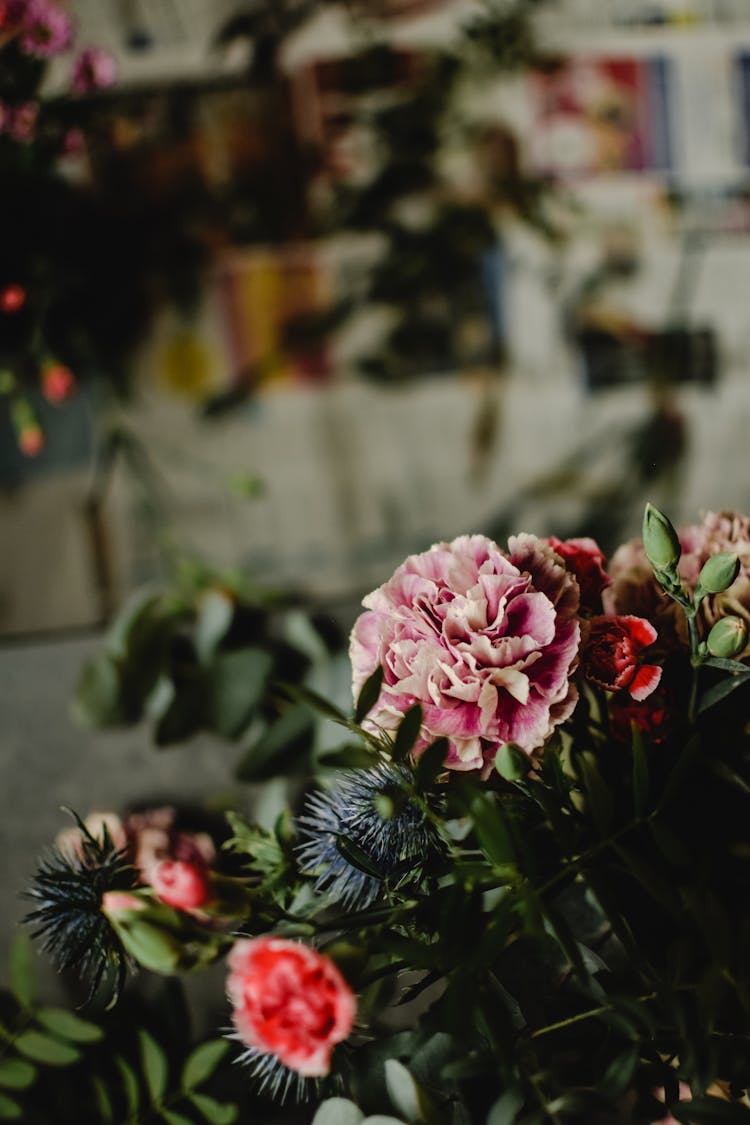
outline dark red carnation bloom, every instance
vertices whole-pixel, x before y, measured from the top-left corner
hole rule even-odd
[[[237,940],[228,957],[230,973],[227,982],[227,992],[233,1007],[233,1021],[240,1038],[249,1047],[262,1053],[274,1055],[287,1067],[305,1077],[316,1077],[328,1074],[333,1047],[350,1033],[355,1013],[355,998],[350,988],[331,959],[299,942],[274,937]]]
[[[627,691],[632,698],[639,702],[647,698],[657,687],[661,678],[662,668],[642,662],[641,653],[657,639],[657,630],[646,620],[637,616],[624,615],[612,617],[600,616],[592,618],[582,657],[584,676],[592,682],[609,691]]]
[[[546,541],[563,560],[567,570],[574,574],[580,586],[581,608],[594,612],[601,608],[600,596],[603,589],[610,584],[610,579],[604,569],[605,556],[592,538],[576,538],[562,541],[553,536]]]

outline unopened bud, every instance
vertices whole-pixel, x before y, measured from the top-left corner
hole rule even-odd
[[[699,577],[699,585],[707,594],[719,594],[728,589],[736,579],[740,568],[740,560],[736,554],[729,552],[721,552],[710,557],[701,570]]]
[[[746,646],[748,632],[746,622],[742,618],[730,615],[722,618],[716,622],[710,631],[706,642],[708,650],[713,656],[728,659],[736,657]]]
[[[643,541],[645,552],[654,570],[659,571],[667,571],[674,570],[681,556],[681,548],[676,531],[667,517],[651,504],[647,502],[644,514],[643,523]]]

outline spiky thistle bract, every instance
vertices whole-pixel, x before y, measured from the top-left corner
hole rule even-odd
[[[72,813],[80,832],[80,842],[68,851],[54,846],[41,860],[24,896],[37,905],[23,920],[32,927],[32,934],[60,972],[74,971],[88,987],[88,1003],[106,980],[111,988],[110,1006],[115,1003],[121,989],[130,961],[120,941],[101,908],[105,892],[132,890],[138,883],[137,873],[125,852],[117,848],[105,825],[99,837],[95,837],[76,813]]]
[[[309,796],[298,824],[302,841],[298,848],[301,871],[316,876],[315,890],[328,893],[345,909],[361,909],[371,905],[383,892],[386,881],[420,878],[425,860],[439,853],[441,846],[439,835],[427,816],[423,803],[415,798],[412,787],[413,777],[406,767],[382,761],[367,770],[342,770],[332,785]]]

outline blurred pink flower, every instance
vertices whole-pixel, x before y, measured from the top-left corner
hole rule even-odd
[[[52,404],[58,405],[66,400],[72,393],[76,385],[76,379],[72,372],[66,365],[58,363],[52,363],[45,368],[42,378],[42,391],[46,399]]]
[[[25,144],[29,144],[35,139],[37,122],[40,108],[39,103],[35,101],[26,101],[10,108],[10,115],[5,129],[15,141]]]
[[[483,535],[463,536],[406,559],[388,582],[363,599],[367,611],[355,623],[350,644],[355,698],[378,664],[385,670],[381,695],[366,721],[370,729],[394,731],[411,705],[421,703],[424,723],[414,750],[417,755],[432,741],[442,735],[450,741],[446,767],[458,770],[482,769],[492,762],[499,746],[513,741],[530,755],[540,748],[556,726],[571,714],[578,696],[570,678],[576,666],[580,634],[578,584],[549,545],[535,536],[523,534],[510,538],[507,554]]]
[[[150,882],[157,896],[164,902],[181,910],[190,911],[204,906],[212,897],[206,865],[178,860],[165,859],[159,862],[152,868]]]
[[[679,1101],[682,1102],[692,1100],[692,1092],[690,1086],[686,1083],[680,1080],[679,1085]],[[652,1122],[651,1125],[681,1125],[671,1113],[667,1113],[664,1117]],[[660,1088],[654,1092],[654,1096],[660,1101],[665,1101],[665,1092],[663,1088]]]
[[[551,536],[547,541],[564,561],[566,568],[574,574],[579,584],[582,608],[595,613],[601,609],[601,592],[609,584],[610,580],[604,568],[605,557],[595,540],[588,538],[576,538],[563,541]]]
[[[117,72],[117,64],[114,56],[104,49],[97,47],[89,47],[80,52],[74,64],[71,86],[74,93],[83,95],[110,87],[116,82]]]
[[[28,0],[23,15],[20,48],[27,54],[40,59],[50,58],[68,49],[72,42],[74,33],[74,24],[72,19],[63,8],[49,0]]]

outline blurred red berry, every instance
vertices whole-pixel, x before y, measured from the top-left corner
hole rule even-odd
[[[44,436],[40,427],[36,426],[30,426],[21,431],[18,439],[19,447],[26,457],[35,457],[40,453],[44,445]]]
[[[66,366],[62,364],[55,364],[46,368],[43,374],[43,394],[48,401],[53,404],[58,404],[66,400],[70,395],[75,387],[76,381],[72,371]]]
[[[26,290],[20,284],[12,283],[3,287],[0,291],[0,311],[6,314],[12,314],[20,310],[24,305],[26,301]]]

